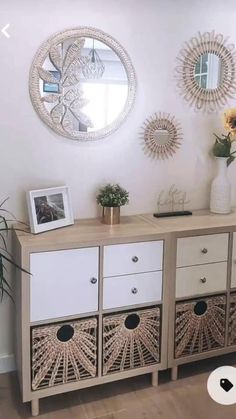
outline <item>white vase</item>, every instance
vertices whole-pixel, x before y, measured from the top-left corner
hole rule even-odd
[[[228,178],[227,165],[227,158],[223,157],[216,157],[217,167],[217,175],[212,182],[211,186],[210,203],[210,211],[214,213],[227,214],[231,212],[231,186]]]

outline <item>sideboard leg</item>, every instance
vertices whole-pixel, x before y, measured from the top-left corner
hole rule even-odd
[[[178,366],[174,366],[173,368],[172,366],[171,373],[171,377],[172,381],[176,381],[178,377]]]
[[[31,408],[32,416],[34,416],[34,417],[39,415],[39,399],[35,399],[31,401]]]
[[[152,385],[153,387],[157,387],[158,385],[158,371],[154,372],[152,374]]]

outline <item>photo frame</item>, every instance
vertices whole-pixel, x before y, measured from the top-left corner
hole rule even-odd
[[[55,229],[74,224],[71,202],[69,187],[65,186],[61,186],[59,187],[27,191],[27,201],[31,232],[35,234],[40,233],[46,231]]]

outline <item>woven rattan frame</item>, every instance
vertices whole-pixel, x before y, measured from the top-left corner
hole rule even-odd
[[[234,98],[236,90],[236,53],[234,44],[228,44],[228,38],[224,38],[223,34],[218,34],[213,31],[211,32],[199,33],[188,41],[181,50],[177,58],[178,63],[175,70],[175,74],[177,81],[177,85],[185,101],[191,106],[203,111],[212,112],[225,106],[229,98]],[[221,84],[216,89],[205,89],[200,87],[194,77],[195,67],[201,55],[205,54],[210,53],[217,55],[221,59],[223,71]]]
[[[142,135],[144,139],[144,149],[145,153],[154,158],[162,159],[166,159],[173,156],[178,148],[180,147],[183,136],[182,129],[180,124],[173,116],[168,113],[162,112],[156,113],[145,121],[143,127],[143,131]],[[157,130],[163,130],[167,131],[169,135],[169,141],[165,144],[159,144],[155,138],[155,134]]]
[[[68,323],[58,323],[45,326],[40,326],[32,328],[32,389],[35,390],[45,388],[89,378],[96,376],[97,356],[97,318],[73,321]],[[64,343],[57,339],[57,334],[63,325],[68,325],[72,327],[74,331],[73,337]]]
[[[160,363],[160,308],[158,307],[152,309],[129,312],[113,315],[105,316],[103,319],[103,376],[112,373],[150,365]],[[140,323],[134,330],[126,329],[125,322],[128,316],[133,314],[135,314],[140,318]]]
[[[229,316],[229,324],[228,341],[228,345],[235,345],[236,343],[236,293],[234,293],[230,295],[230,299]]]
[[[223,347],[225,342],[226,305],[226,296],[216,296],[181,302],[176,304],[175,336],[175,358],[178,358],[194,354],[212,350],[213,349]],[[204,301],[207,305],[207,310],[202,316],[194,314],[194,308],[197,302]]]
[[[29,90],[32,103],[36,111],[44,123],[45,123],[58,134],[71,139],[78,140],[94,140],[103,138],[118,129],[121,124],[127,117],[133,105],[136,93],[136,78],[135,71],[130,58],[126,51],[114,38],[102,31],[95,28],[87,27],[81,27],[77,28],[66,30],[53,35],[43,43],[37,52],[31,67],[29,81]],[[104,43],[114,50],[124,66],[127,74],[128,84],[128,93],[126,103],[123,110],[114,122],[102,129],[92,132],[80,132],[68,134],[60,124],[56,124],[52,119],[41,98],[39,84],[40,77],[38,69],[42,67],[51,47],[59,44],[67,39],[71,39],[76,37],[81,38],[88,37],[93,38]]]

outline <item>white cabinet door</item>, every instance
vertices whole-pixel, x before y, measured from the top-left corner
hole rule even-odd
[[[236,233],[234,233],[233,236],[233,246],[232,263],[231,281],[231,288],[236,288]]]
[[[95,248],[89,248],[47,252],[37,253],[30,254],[30,272],[32,273],[30,285],[30,301],[31,313],[30,317],[32,322],[41,320],[50,319],[66,316],[95,311],[98,309],[98,258],[99,252],[97,247]]]
[[[117,276],[121,275],[162,270],[163,256],[163,241],[156,241],[133,243],[105,246],[104,249],[104,269],[103,276],[106,277]]]
[[[104,278],[103,282],[104,286],[103,291],[103,309],[110,309],[118,307],[156,302],[162,300],[162,271],[156,271],[158,272],[153,272],[138,274],[129,275],[117,277],[110,277]]]

